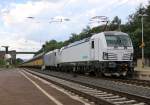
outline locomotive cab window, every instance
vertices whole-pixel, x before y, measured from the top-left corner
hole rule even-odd
[[[94,49],[94,41],[92,41],[91,46],[92,49]]]
[[[129,37],[130,36],[124,35],[105,35],[107,46],[113,47],[114,46],[124,47],[122,46],[126,47],[131,47],[132,46],[131,41]]]

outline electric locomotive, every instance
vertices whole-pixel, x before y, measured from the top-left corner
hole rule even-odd
[[[47,53],[43,55],[43,63],[42,68],[53,70],[62,71],[72,72],[73,71],[80,73],[86,73],[98,75],[113,76],[127,76],[132,75],[134,70],[133,61],[133,48],[131,40],[128,34],[122,32],[116,31],[107,31],[96,34],[95,34],[88,38],[82,39],[84,40],[77,41],[61,48],[62,49],[56,49]]]

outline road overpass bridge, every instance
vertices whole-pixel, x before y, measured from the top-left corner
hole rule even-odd
[[[19,51],[19,52],[15,50],[11,50],[13,51],[8,51],[8,54],[10,54],[12,59],[12,63],[15,64],[16,59],[16,55],[19,54],[35,54],[37,52],[31,52]],[[0,58],[4,59],[4,57],[6,53],[6,51],[0,51]]]
[[[37,52],[16,52],[16,54],[35,54]]]

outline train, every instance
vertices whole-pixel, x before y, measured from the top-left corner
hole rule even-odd
[[[53,50],[46,53],[41,53],[41,54],[34,57],[28,61],[23,63],[22,66],[25,67],[39,67],[43,69],[41,70],[52,70],[68,72],[73,72],[83,74],[89,74],[99,76],[115,76],[119,77],[123,76],[124,77],[128,76],[132,76],[134,71],[133,58],[133,54],[134,50],[133,47],[132,42],[128,34],[123,32],[117,31],[105,31],[100,33],[92,35],[91,37],[80,40],[63,47],[62,48]]]

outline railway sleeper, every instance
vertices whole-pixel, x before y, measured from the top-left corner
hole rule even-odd
[[[113,103],[117,104],[129,104],[127,105],[136,103],[136,101],[134,100],[126,100],[124,101],[120,101],[118,102],[119,101]]]

